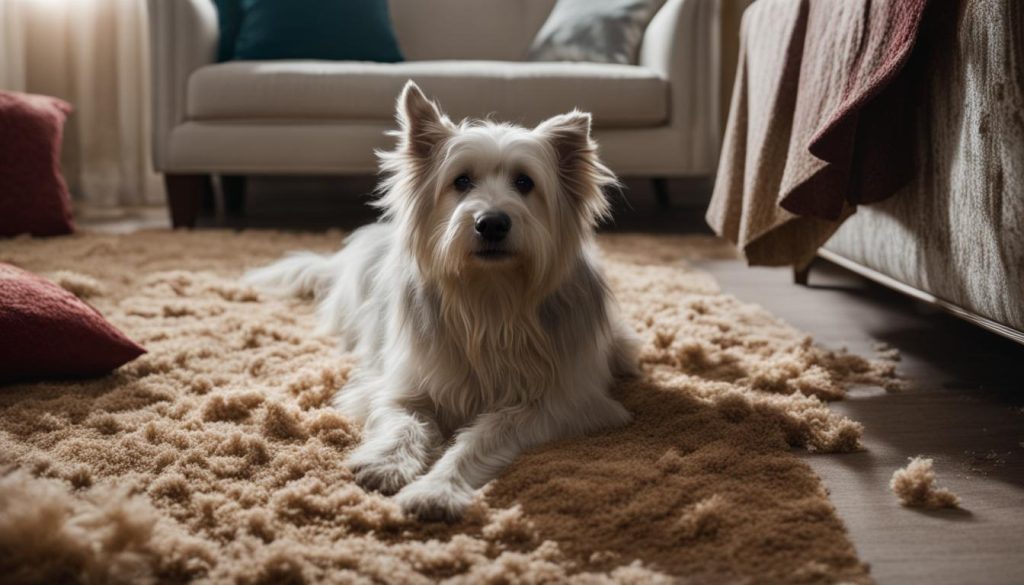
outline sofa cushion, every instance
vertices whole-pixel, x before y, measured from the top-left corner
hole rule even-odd
[[[214,0],[218,15],[218,26],[219,30],[218,43],[218,61],[230,61],[234,55],[235,45],[240,29],[241,31],[243,13],[241,4],[241,0]]]
[[[408,61],[447,60],[483,60],[516,61],[525,60],[530,43],[552,10],[555,0],[389,0],[390,13],[400,47]]]
[[[72,109],[70,104],[53,97],[0,90],[0,238],[28,233],[37,236],[51,236],[71,233],[74,229],[68,189],[60,169],[61,150],[65,120]]]
[[[242,20],[232,58],[240,60],[297,59],[363,60],[385,62],[395,62],[403,60],[390,19],[386,0],[331,1],[315,0],[241,0]]]
[[[188,92],[188,117],[193,120],[266,119],[392,120],[396,98],[406,81],[413,78],[427,94],[439,100],[454,119],[492,115],[500,120],[534,124],[550,116],[576,108],[591,112],[597,127],[631,127],[664,125],[668,119],[669,84],[652,71],[638,66],[586,63],[537,63],[494,61],[426,61],[391,64],[358,62],[291,61],[219,63],[198,69],[190,78]]]
[[[533,41],[528,53],[528,59],[532,61],[577,61],[632,64],[637,62],[639,48],[646,28],[665,0],[558,0],[549,17]]]
[[[0,384],[19,381],[103,375],[143,354],[146,350],[127,337],[92,307],[55,283],[9,264],[0,263]]]

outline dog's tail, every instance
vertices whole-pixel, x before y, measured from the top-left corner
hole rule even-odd
[[[293,252],[277,262],[264,267],[248,271],[243,277],[243,282],[275,296],[286,297],[303,297],[319,299],[326,295],[335,277],[335,271],[332,266],[331,257],[311,252]]]

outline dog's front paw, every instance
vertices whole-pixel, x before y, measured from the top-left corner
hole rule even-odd
[[[390,495],[394,494],[415,479],[415,472],[410,470],[407,466],[388,461],[382,462],[348,466],[353,471],[356,483],[366,490],[371,491],[377,491],[385,495]]]
[[[386,456],[376,459],[371,456],[363,456],[358,451],[346,460],[345,464],[354,475],[355,482],[367,491],[377,491],[386,495],[392,495],[414,480],[422,471],[422,464],[414,459],[410,458],[391,456]]]
[[[427,521],[455,521],[462,517],[463,513],[473,500],[473,490],[450,482],[439,482],[421,479],[409,484],[395,496],[395,500],[406,515]]]

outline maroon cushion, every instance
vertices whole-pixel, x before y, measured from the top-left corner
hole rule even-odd
[[[72,108],[67,102],[51,97],[4,91],[0,91],[0,237],[29,233],[36,236],[47,236],[71,233],[73,228],[68,190],[60,170],[60,155],[64,123]]]
[[[143,354],[146,350],[125,336],[96,310],[69,292],[48,280],[7,264],[0,263],[0,382],[102,375]]]

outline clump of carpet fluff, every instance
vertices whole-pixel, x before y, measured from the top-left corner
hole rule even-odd
[[[86,299],[104,294],[105,288],[101,283],[91,276],[68,270],[58,270],[47,275],[53,282],[81,299]]]
[[[6,583],[29,583],[62,582],[70,575],[75,575],[77,581],[92,583],[127,583],[137,580],[148,581],[157,560],[152,544],[157,515],[147,501],[111,490],[93,489],[81,498],[72,496],[58,481],[36,479],[19,469],[0,478],[0,571]]]
[[[700,501],[686,509],[680,518],[678,524],[679,531],[684,538],[691,538],[710,537],[716,534],[721,524],[725,508],[728,504],[724,498],[716,494]]]
[[[907,466],[895,471],[890,482],[890,487],[904,506],[931,509],[954,508],[959,506],[959,498],[952,492],[945,488],[940,488],[935,485],[936,476],[933,467],[933,460],[929,458],[913,457]]]

